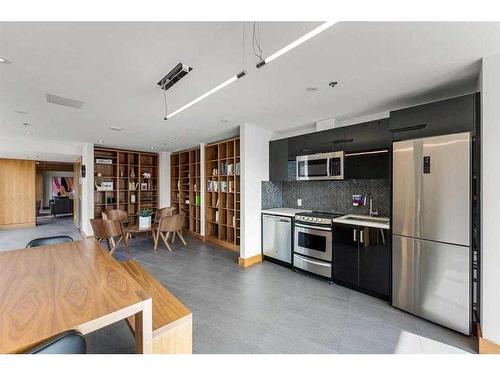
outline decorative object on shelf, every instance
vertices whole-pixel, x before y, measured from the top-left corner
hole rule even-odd
[[[114,204],[115,202],[115,198],[113,197],[107,197],[106,199],[106,203],[109,204]]]
[[[134,191],[137,190],[139,183],[135,183],[134,181],[130,181],[129,184],[129,189],[130,191]]]
[[[201,205],[201,195],[199,194],[197,194],[195,198],[195,204],[197,205]]]
[[[98,164],[102,164],[111,165],[113,163],[112,159],[98,159],[100,158],[96,159],[95,163]]]
[[[133,178],[137,177],[135,176],[135,172],[134,168],[132,168],[130,173],[130,177]]]
[[[120,177],[122,177],[123,179],[124,175],[124,171],[122,170],[120,170]]]
[[[141,183],[141,190],[148,190],[148,184],[146,183]]]
[[[135,194],[131,194],[130,199],[131,203],[135,203],[136,202],[136,198]]]
[[[102,173],[101,172],[97,172],[97,177],[102,177]]]
[[[151,217],[153,213],[153,211],[149,209],[142,209],[138,212],[139,218],[139,228],[150,228],[151,226]]]
[[[185,200],[185,204],[189,204],[191,202],[189,200]]]
[[[144,179],[150,179],[151,177],[151,173],[146,172],[145,171],[142,175]]]
[[[94,183],[97,191],[112,191],[114,186],[113,182],[110,182],[104,181],[100,178],[96,178]]]

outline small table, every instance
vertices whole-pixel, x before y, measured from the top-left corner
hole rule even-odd
[[[17,353],[22,352],[65,331],[73,329],[86,334],[132,316],[137,324],[135,337],[137,353],[152,353],[152,301],[150,296],[120,264],[95,240],[84,240],[31,248],[0,252],[0,353]]]
[[[148,227],[142,228],[137,225],[133,225],[128,227],[123,228],[127,233],[128,234],[132,235],[133,234],[146,233],[146,234],[150,232],[152,233],[152,237],[154,238],[154,234],[156,230],[157,226],[158,225],[153,223],[150,227]]]

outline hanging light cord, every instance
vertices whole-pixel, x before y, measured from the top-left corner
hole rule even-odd
[[[254,54],[258,59],[259,57],[259,61],[262,61],[263,59],[262,49],[260,45],[260,28],[257,22],[253,22],[253,33],[252,40],[253,38],[252,45]]]
[[[165,91],[166,80],[165,83],[164,83],[162,88],[163,90],[164,101],[165,109],[165,115],[164,120],[167,120],[168,110],[167,112],[167,107],[166,90]]]

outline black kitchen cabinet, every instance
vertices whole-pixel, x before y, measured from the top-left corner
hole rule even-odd
[[[359,287],[388,297],[391,292],[391,281],[390,277],[391,269],[391,252],[389,230],[369,227],[362,227],[360,231],[359,256]]]
[[[344,162],[344,179],[389,179],[391,166],[390,161],[391,153],[387,150],[384,152],[376,153],[346,154]]]
[[[364,227],[334,223],[333,228],[333,277],[334,281],[345,284],[363,292],[369,293],[388,300],[391,292],[391,250],[389,230],[369,227]]]
[[[476,94],[472,94],[403,109],[390,112],[390,127],[394,141],[411,139],[470,131],[474,131],[476,112],[480,109],[476,107]]]
[[[337,129],[332,129],[300,135],[295,137],[289,138],[288,156],[289,160],[295,160],[296,156],[338,151],[344,150],[345,128],[335,128]]]
[[[345,153],[363,152],[376,150],[387,149],[391,146],[392,135],[389,128],[390,124],[389,118],[383,119],[357,124],[345,127],[345,140],[344,149]]]
[[[333,224],[333,252],[332,256],[333,262],[333,279],[356,286],[358,285],[358,238],[358,230],[357,226],[338,224]]]
[[[270,181],[283,181],[288,180],[288,139],[282,139],[278,140],[269,142],[269,177]]]

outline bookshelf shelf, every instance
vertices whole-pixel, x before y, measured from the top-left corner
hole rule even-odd
[[[236,198],[240,190],[240,182],[239,178],[240,168],[239,160],[240,150],[240,138],[233,138],[206,145],[205,150],[206,161],[205,164],[206,185],[205,200],[205,237],[209,240],[215,242],[232,250],[239,251],[240,241],[239,235],[240,223],[239,199]]]
[[[171,154],[171,161],[170,165],[171,171],[171,177],[170,181],[171,187],[171,206],[177,208],[178,212],[182,212],[186,213],[184,228],[194,233],[201,234],[201,221],[200,204],[195,204],[197,197],[201,201],[201,194],[200,189],[201,185],[200,166],[201,159],[200,148],[195,148],[181,151]]]
[[[109,181],[113,181],[113,190],[100,190],[94,189],[95,193],[105,193],[103,194],[95,194],[94,203],[94,217],[101,217],[103,212],[109,209],[117,208],[126,211],[131,219],[131,224],[138,224],[137,214],[140,209],[147,208],[155,210],[158,206],[157,191],[159,191],[159,176],[158,165],[159,161],[157,153],[142,152],[108,148],[94,147],[94,160],[95,180]],[[113,161],[109,164],[97,163],[97,159],[105,159]],[[130,189],[128,184],[132,182],[138,186],[136,189]],[[151,178],[146,179],[141,175],[145,172],[151,174]],[[144,190],[140,189],[141,183],[145,183],[148,188]],[[98,172],[102,173],[102,177],[97,177]],[[135,196],[135,202],[132,202],[132,196]]]

